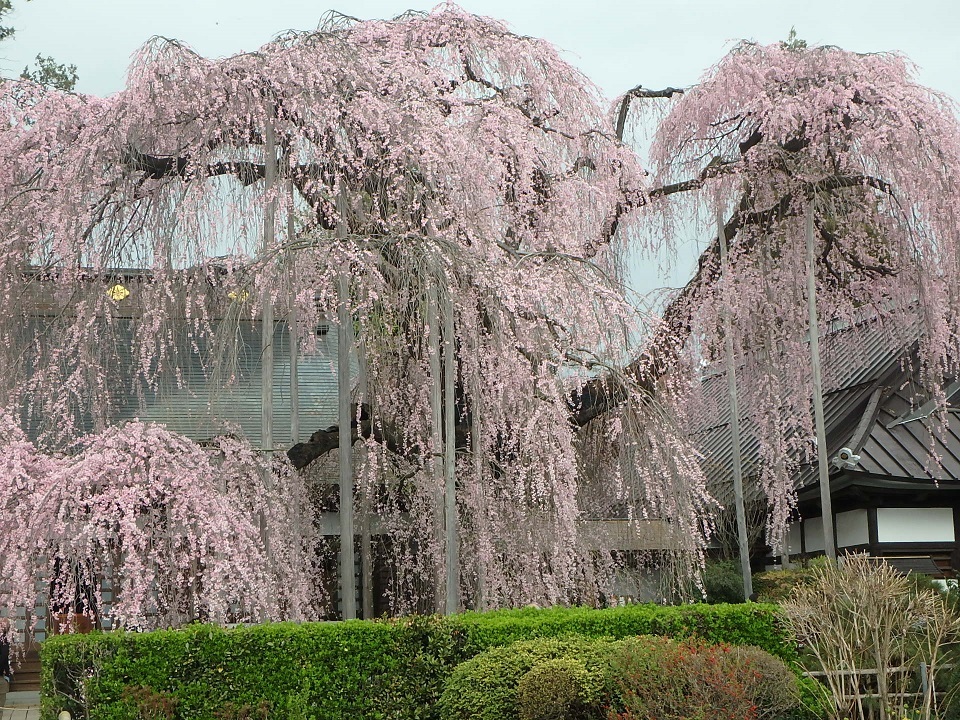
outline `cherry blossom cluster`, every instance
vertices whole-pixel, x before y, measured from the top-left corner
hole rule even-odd
[[[478,606],[595,601],[609,582],[617,559],[582,531],[593,520],[621,519],[638,530],[659,523],[661,540],[649,557],[695,577],[716,511],[690,430],[712,412],[699,392],[702,367],[720,359],[724,325],[729,322],[742,375],[742,406],[760,441],[761,485],[770,502],[769,540],[777,546],[794,503],[793,475],[812,450],[805,286],[804,215],[813,208],[820,317],[854,331],[880,319],[893,340],[920,321],[923,376],[935,398],[945,377],[956,377],[960,134],[951,102],[917,85],[903,58],[789,44],[740,46],[672,105],[654,140],[648,178],[596,88],[543,41],[517,36],[500,23],[445,5],[433,12],[367,23],[332,15],[317,32],[286,34],[254,52],[212,61],[171,40],[152,40],[134,58],[126,89],[108,99],[44,91],[26,82],[3,82],[0,93],[0,337],[0,405],[30,429],[37,448],[8,427],[10,475],[38,505],[64,507],[52,561],[90,573],[109,559],[114,535],[126,536],[137,574],[115,576],[123,622],[142,622],[149,601],[171,622],[198,612],[224,618],[242,585],[245,613],[305,615],[319,602],[307,579],[315,517],[298,472],[264,465],[242,440],[218,440],[219,461],[182,439],[136,423],[114,431],[121,395],[141,401],[184,386],[183,361],[199,363],[213,387],[237,383],[238,323],[272,314],[294,333],[301,353],[317,352],[316,329],[345,304],[363,379],[354,388],[358,497],[376,517],[394,573],[391,597],[395,611],[430,607],[442,572],[443,432],[435,399],[452,395],[463,601]],[[672,247],[689,211],[711,226],[721,214],[731,262],[721,273],[717,241],[709,246],[693,282],[668,302],[657,320],[638,310],[626,290],[625,250],[638,244],[648,256]],[[335,428],[311,428],[314,463],[331,462]],[[268,598],[260,592],[276,576],[291,578]],[[200,524],[227,497],[233,510]],[[28,561],[24,559],[17,584],[26,588]],[[441,370],[453,353],[454,378]],[[219,481],[219,494],[199,493]]]
[[[50,616],[82,612],[106,627],[150,628],[179,626],[192,621],[238,622],[285,617],[298,620],[316,618],[319,607],[307,561],[311,530],[291,521],[290,503],[303,501],[291,473],[276,473],[244,442],[222,437],[212,448],[204,448],[159,426],[132,422],[83,440],[72,455],[50,456],[37,451],[7,414],[0,417],[0,456],[5,484],[0,524],[4,529],[0,557],[4,583],[0,589],[0,603],[9,617],[26,612],[27,628],[34,628],[37,608],[45,608]],[[268,492],[264,478],[283,478],[282,495]]]
[[[693,211],[705,232],[718,237],[715,217],[721,213],[730,250],[729,267],[721,274],[716,239],[705,257],[689,306],[690,349],[706,363],[722,361],[724,317],[731,321],[745,422],[760,442],[761,470],[759,481],[771,505],[767,538],[778,547],[795,500],[794,480],[799,464],[815,458],[807,303],[806,219],[813,214],[818,312],[825,341],[825,393],[843,385],[850,368],[866,361],[879,334],[890,348],[905,351],[920,337],[919,360],[926,396],[943,400],[943,384],[956,377],[960,332],[957,315],[960,260],[960,133],[956,103],[916,83],[910,63],[896,54],[859,54],[832,47],[809,47],[796,42],[763,46],[741,43],[675,104],[659,126],[650,156],[658,186],[679,191],[659,195],[651,205],[667,229]],[[702,416],[718,418],[717,407]]]

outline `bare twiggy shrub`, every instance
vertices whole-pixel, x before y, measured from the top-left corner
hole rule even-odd
[[[880,719],[909,717],[928,719],[935,714],[935,674],[944,646],[957,634],[960,624],[956,615],[937,591],[929,589],[916,590],[908,579],[889,566],[863,555],[846,555],[837,565],[829,564],[814,569],[811,583],[794,589],[784,608],[794,633],[806,650],[801,657],[808,671],[824,671],[823,679],[828,689],[834,718],[866,717],[875,711]],[[926,694],[917,688],[916,670],[921,662],[926,663],[930,680]]]

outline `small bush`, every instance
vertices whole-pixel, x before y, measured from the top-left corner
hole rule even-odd
[[[665,638],[639,638],[618,643],[611,657],[610,672],[612,692],[608,717],[617,720],[639,720],[644,717],[662,720],[678,720],[710,718],[728,718],[732,720],[766,720],[813,717],[802,702],[799,678],[784,662],[756,647],[733,647],[726,645],[709,645],[690,639],[677,643]]]
[[[520,720],[570,720],[587,716],[589,707],[598,704],[600,697],[589,698],[592,683],[589,672],[581,661],[570,658],[558,658],[537,664],[533,668],[520,678],[517,688],[517,703]]]
[[[743,578],[740,567],[739,562],[727,560],[725,561],[709,561],[706,565],[703,577],[706,602],[711,604],[724,603],[741,603],[745,601],[743,590]]]
[[[615,689],[615,698],[609,716],[618,720],[645,720],[650,717],[659,720],[699,720],[703,718],[719,718],[725,720],[755,720],[756,710],[735,662],[730,662],[730,646],[706,645],[693,639],[676,643],[667,639],[658,638],[653,641],[644,638],[641,642],[625,642],[611,658]]]
[[[525,640],[505,647],[491,649],[459,665],[449,677],[439,703],[440,717],[446,720],[517,720],[520,716],[520,682],[537,668],[543,668],[525,683],[523,705],[532,712],[534,701],[545,700],[552,708],[575,707],[589,703],[590,698],[584,696],[584,690],[602,687],[611,641],[582,638]],[[561,689],[558,683],[564,674],[576,678],[574,693]],[[537,681],[546,679],[552,673],[559,673],[548,682],[539,685]],[[599,701],[599,692],[595,691],[593,701]]]
[[[733,668],[743,683],[746,696],[755,705],[757,720],[772,720],[791,716],[801,712],[801,698],[798,679],[795,673],[782,661],[759,648],[747,646],[731,648],[728,657],[728,662]]]

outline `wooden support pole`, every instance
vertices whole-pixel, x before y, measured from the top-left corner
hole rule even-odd
[[[288,335],[290,371],[290,432],[291,446],[300,442],[299,409],[299,332],[298,313],[296,293],[296,268],[292,246],[295,238],[294,209],[294,187],[292,179],[289,183],[290,199],[290,206],[287,216],[287,240],[288,248],[285,256],[287,260],[287,276],[290,290],[289,294]]]
[[[349,282],[350,268],[344,263],[338,279],[338,388],[339,472],[340,506],[339,510],[341,551],[340,556],[340,583],[343,620],[355,619],[357,615],[354,540],[354,501],[352,455],[352,422],[350,386],[350,353],[352,329]],[[345,238],[347,234],[346,221],[346,199],[341,189],[337,202],[340,219],[337,229],[338,237]]]
[[[443,337],[444,457],[443,455],[445,484],[444,495],[444,504],[446,587],[445,611],[447,615],[457,613],[460,608],[460,591],[459,536],[458,530],[455,455],[456,451],[455,440],[455,353],[456,349],[454,323],[454,308],[448,291],[442,295]]]
[[[744,596],[744,600],[749,600],[753,593],[752,578],[743,486],[742,461],[742,448],[735,362],[733,340],[733,329],[729,311],[725,309],[723,315],[725,357],[729,405],[732,452],[732,461],[734,496],[738,544]],[[722,275],[725,281],[729,281],[729,262],[725,228],[722,212],[718,210],[717,217],[717,225],[721,259]]]
[[[445,566],[445,512],[443,492],[444,485],[443,432],[443,389],[441,373],[440,319],[436,284],[433,278],[428,278],[427,297],[427,312],[429,367],[431,382],[430,406],[431,410],[431,459],[433,497],[434,527],[435,537],[441,561]],[[436,581],[435,605],[438,612],[444,612],[446,607],[446,571],[438,566]]]
[[[371,529],[372,518],[371,513],[371,500],[369,492],[363,492],[361,499],[361,528],[360,543],[361,565],[361,610],[363,619],[373,619],[374,615],[373,602],[373,547]]]
[[[262,299],[261,346],[261,449],[267,461],[263,479],[265,491],[270,492],[273,486],[272,458],[274,449],[273,436],[273,409],[274,391],[273,384],[274,362],[274,312],[271,283],[264,283]],[[265,194],[271,195],[276,187],[277,171],[275,131],[273,124],[275,113],[272,104],[268,110],[264,136]],[[264,208],[264,218],[262,252],[264,257],[273,250],[275,243],[275,224],[276,202],[270,196]],[[271,557],[270,537],[265,515],[261,511],[259,518],[261,537],[267,557]]]
[[[809,336],[813,382],[813,401],[816,429],[818,466],[822,520],[825,551],[826,556],[832,560],[836,560],[836,548],[834,536],[832,507],[824,416],[817,308],[816,281],[816,265],[814,231],[815,198],[811,198],[807,210],[805,220],[806,249],[808,277],[808,292]]]
[[[264,283],[262,299],[261,369],[261,411],[261,448],[268,458],[273,456],[273,389],[274,351],[273,341],[274,331],[274,312],[271,283]],[[276,184],[277,169],[275,135],[273,124],[274,112],[268,114],[265,130],[265,193],[272,193]],[[275,220],[276,208],[275,199],[270,198],[264,209],[263,243],[262,250],[264,256],[273,250],[275,243]]]
[[[373,601],[373,557],[371,527],[372,521],[372,489],[366,486],[363,490],[361,497],[361,535],[360,542],[361,564],[361,610],[363,619],[370,619],[374,618]],[[368,393],[368,385],[365,343],[361,339],[357,344],[359,372],[358,384],[360,391],[358,403],[365,403],[372,409]]]
[[[486,513],[486,498],[481,482],[483,475],[483,461],[480,447],[482,427],[479,409],[474,405],[471,415],[471,438],[470,443],[473,460],[474,481],[477,485],[474,490],[479,496],[479,501],[476,513],[476,530],[477,542],[476,555],[477,589],[475,610],[486,611],[488,598],[487,585],[487,565],[482,548],[488,528]]]

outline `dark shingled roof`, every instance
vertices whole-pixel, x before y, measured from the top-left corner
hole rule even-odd
[[[892,329],[874,321],[831,329],[821,339],[824,386],[824,404],[828,457],[834,457],[841,448],[848,447],[861,457],[855,468],[841,470],[831,465],[832,477],[844,473],[916,480],[960,481],[960,420],[953,409],[930,416],[933,403],[927,404],[915,381],[914,369],[918,334],[917,325]],[[732,490],[732,448],[725,368],[712,366],[702,380],[706,411],[692,434],[703,457],[703,467],[719,500],[726,501]],[[741,426],[743,469],[745,478],[758,474],[759,446],[754,423],[742,417]],[[798,489],[817,484],[816,462],[801,465],[795,484]],[[960,383],[947,388],[955,393],[954,400],[960,397]],[[751,492],[758,495],[759,491],[754,485]]]

